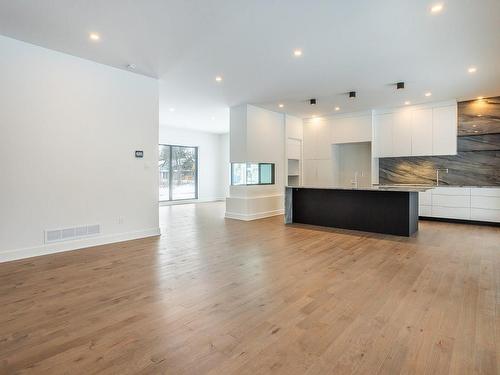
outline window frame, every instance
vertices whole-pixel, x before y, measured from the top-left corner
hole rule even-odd
[[[159,200],[159,202],[174,202],[179,201],[198,200],[198,177],[199,173],[198,169],[199,165],[198,154],[199,156],[198,150],[199,146],[189,146],[173,144],[169,144],[159,143],[158,146],[165,146],[169,147],[169,170],[168,174],[169,182],[169,199],[165,200]],[[183,198],[173,199],[172,178],[173,173],[172,162],[172,151],[173,147],[186,148],[194,149],[195,153],[195,198]]]
[[[276,173],[275,172],[276,168],[275,163],[269,162],[258,162],[260,163],[252,162],[233,162],[230,169],[231,171],[231,186],[248,186],[271,185],[276,185],[275,177]],[[253,183],[237,184],[233,184],[234,178],[233,164],[245,164],[245,171],[247,171],[247,164],[258,164],[258,183]],[[263,183],[261,179],[261,165],[271,165],[271,183]],[[246,174],[245,176],[245,181],[248,181]]]

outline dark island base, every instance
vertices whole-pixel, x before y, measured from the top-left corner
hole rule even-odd
[[[287,223],[298,223],[330,227],[404,236],[410,236],[418,231],[418,193],[405,191],[386,191],[331,189],[307,188],[287,188],[286,199]]]

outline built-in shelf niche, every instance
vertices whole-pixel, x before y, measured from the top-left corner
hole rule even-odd
[[[301,168],[302,144],[302,140],[292,138],[288,138],[287,141],[287,186],[301,186]]]
[[[289,175],[288,178],[288,186],[300,186],[300,176],[293,176]]]

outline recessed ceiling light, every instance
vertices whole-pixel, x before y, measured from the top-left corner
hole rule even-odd
[[[216,82],[221,82],[222,80],[222,76],[216,76],[215,78]]]
[[[89,36],[90,39],[94,41],[96,41],[100,40],[100,35],[96,33],[90,33]]]
[[[477,96],[477,100],[482,100],[485,98],[481,96],[479,96],[478,98]]]
[[[477,117],[482,117],[482,114],[477,114]]]
[[[296,49],[293,51],[293,55],[296,57],[301,57],[302,55],[303,54],[301,49]]]
[[[477,126],[478,125],[473,125],[473,128],[476,128]]]
[[[284,104],[280,103],[279,106],[279,108],[283,108],[284,106]]]
[[[469,67],[468,70],[469,73],[475,73],[477,72],[477,68],[475,67]]]
[[[335,111],[339,111],[340,109],[341,108],[337,106],[336,108],[335,106]]]
[[[478,133],[477,129],[476,131],[475,129],[474,133]]]
[[[170,112],[174,112],[175,110],[176,109],[172,107],[170,108],[169,109]]]
[[[405,105],[409,105],[412,103],[409,101],[405,101],[404,103]]]
[[[443,5],[441,4],[436,4],[431,7],[431,13],[435,14],[441,12],[443,9]]]
[[[431,92],[427,92],[424,94],[426,97],[429,97],[433,94]]]

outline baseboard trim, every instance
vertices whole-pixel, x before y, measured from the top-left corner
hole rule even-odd
[[[182,205],[184,204],[203,203],[225,201],[225,198],[206,198],[204,199],[189,199],[185,200],[169,201],[160,201],[159,204],[160,207],[163,206]]]
[[[479,221],[473,220],[462,219],[442,218],[435,217],[419,216],[419,220],[433,221],[442,222],[456,223],[463,224],[477,225],[486,226],[500,227],[500,223],[498,222]]]
[[[160,228],[151,228],[143,230],[121,233],[106,235],[94,237],[71,241],[62,242],[33,247],[9,250],[0,252],[0,263],[16,260],[40,256],[81,249],[91,247],[119,242],[161,235]]]
[[[256,213],[252,214],[244,214],[228,212],[225,213],[225,218],[246,221],[258,220],[259,219],[275,216],[282,215],[284,214],[284,209],[279,209],[277,210],[269,211]]]

